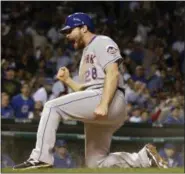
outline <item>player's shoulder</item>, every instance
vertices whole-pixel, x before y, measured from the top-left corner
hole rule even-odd
[[[96,45],[97,49],[102,48],[110,49],[109,48],[109,47],[119,49],[117,44],[113,41],[114,40],[109,37],[104,35],[98,35],[95,43],[94,44]]]
[[[97,39],[95,40],[105,42],[112,42],[110,41],[114,42],[113,39],[105,35],[97,35]]]

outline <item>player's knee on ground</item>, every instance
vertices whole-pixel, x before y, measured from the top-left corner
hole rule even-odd
[[[117,167],[119,167],[118,160],[116,156],[110,154],[110,155],[105,158],[105,159],[100,162],[99,161],[98,167],[101,168]]]
[[[118,163],[118,160],[116,156],[114,155],[110,155],[106,157],[105,157],[102,159],[92,158],[92,157],[87,160],[86,161],[86,166],[89,168],[106,168],[115,167],[119,167],[122,165]]]
[[[87,158],[85,162],[86,166],[89,168],[98,168],[99,163],[102,159],[102,157],[94,156],[95,157],[91,156]]]
[[[119,155],[113,154],[109,154],[105,159],[99,162],[98,167],[99,168],[130,168],[130,166],[122,159],[121,158]]]

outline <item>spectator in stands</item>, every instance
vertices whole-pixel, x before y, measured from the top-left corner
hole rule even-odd
[[[22,84],[26,82],[26,77],[27,73],[25,67],[20,65],[18,65],[16,69],[16,80],[20,82]]]
[[[172,90],[176,80],[175,73],[174,73],[172,68],[167,68],[166,72],[166,76],[164,80],[165,82],[165,84],[168,88],[168,90]]]
[[[64,66],[66,67],[73,63],[72,59],[69,57],[68,53],[61,49],[63,48],[59,47],[57,49],[57,59],[56,57],[57,62],[56,71],[58,71],[58,69]]]
[[[9,99],[9,95],[5,93],[2,93],[1,96],[1,118],[4,118],[9,119],[10,118],[14,118],[14,113],[13,109],[10,104]]]
[[[157,91],[162,89],[163,85],[163,78],[159,69],[156,64],[153,64],[151,67],[151,68],[153,71],[153,72],[149,78],[148,80],[147,87],[150,92],[150,93],[157,92]]]
[[[39,101],[42,102],[43,105],[48,101],[56,97],[52,94],[52,86],[53,82],[49,81],[46,80],[48,79],[43,79],[43,82],[41,87],[37,89],[35,93],[33,94],[33,98],[35,102]]]
[[[182,155],[178,152],[176,150],[175,146],[172,144],[168,144],[170,143],[166,144],[165,144],[163,149],[160,150],[159,153],[163,159],[165,159],[168,164],[168,167],[172,168],[179,167],[183,167],[184,163],[183,165],[183,160]]]
[[[36,55],[37,49],[38,47],[40,50],[42,54],[44,52],[44,50],[48,44],[48,41],[45,35],[44,34],[44,30],[41,28],[36,29],[38,30],[33,30],[31,33],[33,44],[35,54],[33,55]]]
[[[38,68],[38,62],[37,62],[35,57],[33,51],[32,47],[30,45],[30,48],[29,48],[21,54],[20,58],[17,61],[17,63],[16,68],[19,69],[25,70],[23,72],[25,71],[25,75],[29,74],[27,73],[31,74],[35,74]],[[24,79],[19,79],[22,80]]]
[[[173,106],[177,106],[177,105],[172,98],[168,98],[168,99],[162,101],[161,99],[160,104],[161,105],[162,103],[163,107],[157,106],[155,109],[160,112],[159,119],[158,117],[158,122],[163,123],[164,123],[164,122],[169,115],[171,114],[171,110],[172,106],[175,107]]]
[[[152,123],[156,121],[157,121],[158,118],[161,112],[161,109],[160,108],[163,107],[164,104],[162,103],[159,107],[159,109],[155,112],[154,113],[148,112],[150,111],[144,110],[141,114],[141,122],[146,123]]]
[[[18,94],[20,91],[21,86],[20,82],[16,81],[15,78],[15,68],[9,67],[5,72],[5,77],[2,78],[2,92],[5,92],[11,96],[9,97],[11,97]]]
[[[136,69],[135,73],[132,77],[133,80],[135,81],[139,81],[143,83],[147,83],[147,81],[145,77],[144,70],[145,69],[141,66],[137,66]]]
[[[146,110],[145,110],[141,112],[141,121],[142,123],[146,123],[149,122],[150,117],[150,113]]]
[[[130,79],[130,81],[127,80],[128,84],[128,86],[126,86],[125,95],[126,102],[129,103],[140,106],[141,107],[145,107],[147,102],[150,98],[150,95],[147,89],[146,90],[146,85],[144,83],[137,81],[133,83]]]
[[[46,70],[46,76],[49,77],[53,78],[53,77],[56,73],[56,57],[52,56],[54,55],[52,48],[49,46],[48,45],[45,49],[44,54],[44,56],[43,54],[45,61],[46,59],[46,67],[45,72]]]
[[[67,144],[65,140],[57,140],[55,146],[54,161],[54,168],[75,168],[76,166],[75,162],[74,161],[69,153],[67,149]]]
[[[52,88],[52,92],[55,98],[60,97],[58,96],[64,95],[68,93],[68,91],[63,83],[64,82],[58,81],[57,81],[53,84]]]
[[[34,109],[34,102],[32,98],[30,96],[30,89],[29,85],[25,83],[25,84],[22,85],[21,89],[21,93],[13,97],[12,102],[11,100],[11,104],[14,110],[15,116],[17,118],[22,119],[26,119],[32,116]]]
[[[185,45],[184,38],[184,37],[178,34],[177,39],[172,45],[172,49],[175,51],[179,51],[177,52],[182,53],[184,50]]]
[[[142,122],[141,115],[141,108],[137,106],[134,106],[131,112],[131,116],[129,120],[129,122],[135,123],[139,123]]]
[[[52,44],[57,44],[58,43],[60,38],[61,38],[61,34],[60,36],[59,31],[61,26],[56,23],[56,21],[54,21],[54,22],[50,29],[48,30],[47,35],[48,39],[50,40]]]
[[[180,111],[181,108],[178,106],[173,106],[171,109],[171,113],[170,114],[166,119],[165,121],[164,119],[164,123],[167,124],[184,124],[184,120],[181,118]]]
[[[141,43],[143,42],[141,36],[140,37],[139,35],[135,37],[133,41],[134,41],[134,46],[133,50],[130,54],[129,56],[133,62],[137,65],[142,65],[142,63],[144,56],[144,45]]]
[[[1,168],[5,168],[12,167],[15,165],[14,161],[12,160],[8,154],[6,154],[2,153],[1,156]]]

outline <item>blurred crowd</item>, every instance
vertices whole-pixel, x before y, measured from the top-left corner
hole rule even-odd
[[[70,2],[65,1],[61,2],[25,2],[27,1],[15,2],[2,2],[1,29],[2,47],[1,62],[1,118],[13,118],[23,119],[27,118],[36,120],[40,120],[43,106],[47,101],[72,92],[73,91],[56,79],[56,72],[60,67],[65,66],[70,70],[72,78],[78,82],[78,68],[81,56],[81,51],[75,51],[70,43],[68,43],[63,35],[59,33],[59,29],[63,26],[66,16],[74,12],[82,11],[87,13],[92,17],[96,27],[96,33],[110,36],[118,45],[122,54],[124,61],[121,67],[123,78],[125,82],[125,95],[128,107],[128,115],[127,122],[142,123],[152,123],[156,122],[164,124],[184,124],[184,74],[185,76],[184,41],[185,7],[183,2],[179,1],[175,2],[130,1],[124,2]]]

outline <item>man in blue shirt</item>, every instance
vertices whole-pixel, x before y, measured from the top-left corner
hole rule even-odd
[[[2,103],[1,101],[1,117],[6,119],[13,118],[14,118],[14,113],[13,109],[9,103],[9,95],[5,93],[2,93],[1,96],[2,101],[1,99]]]
[[[74,168],[76,167],[75,163],[72,158],[70,154],[68,152],[67,148],[67,144],[65,140],[57,140],[55,146],[54,161],[54,168]]]
[[[17,96],[14,96],[11,102],[11,104],[13,108],[15,113],[15,117],[17,118],[24,119],[28,118],[29,114],[34,111],[34,101],[30,96],[30,88],[28,84],[23,84],[21,90],[21,94],[15,95]]]
[[[168,162],[168,167],[172,168],[177,167],[183,167],[183,159],[181,154],[177,152],[176,153],[175,146],[172,144],[165,144],[164,148],[159,151],[159,153],[164,160],[166,160],[167,164]]]
[[[172,107],[171,109],[171,113],[166,119],[164,122],[164,124],[184,124],[184,120],[181,118],[180,111],[180,107]]]
[[[156,70],[155,74],[151,76],[149,80],[148,79],[147,87],[151,94],[152,93],[153,93],[157,91],[162,90],[164,84],[163,79],[163,78],[160,73],[160,71]]]

